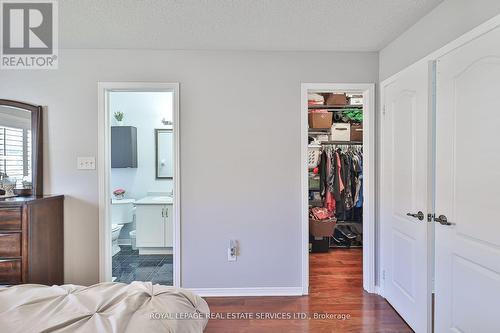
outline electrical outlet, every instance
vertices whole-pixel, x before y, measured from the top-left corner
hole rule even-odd
[[[228,261],[236,261],[237,259],[238,244],[237,241],[233,240],[230,240],[229,244],[229,248],[227,249]]]
[[[232,253],[231,249],[227,248],[229,249],[227,249],[228,261],[232,262],[230,261],[235,261],[237,260],[237,256],[236,255]]]
[[[96,168],[96,166],[95,157],[77,157],[77,169],[80,170],[95,170]]]

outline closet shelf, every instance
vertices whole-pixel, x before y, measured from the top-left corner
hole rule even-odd
[[[359,141],[324,141],[320,143],[323,145],[363,145],[363,142]]]
[[[315,132],[319,132],[321,133],[326,132],[330,132],[331,130],[331,128],[310,128],[308,129],[309,133]]]
[[[361,105],[310,105],[309,104],[308,109],[312,110],[317,109],[327,109],[338,110],[349,109],[354,108],[361,109],[364,107]]]

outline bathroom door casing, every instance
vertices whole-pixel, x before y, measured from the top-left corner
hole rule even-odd
[[[500,28],[496,28],[440,58],[437,64],[436,135],[436,216],[442,215],[441,223],[435,222],[436,273],[435,290],[435,332],[500,332],[500,138]]]
[[[429,68],[426,62],[404,71],[395,79],[382,87],[384,102],[382,113],[381,150],[382,157],[380,203],[381,225],[381,244],[382,288],[384,296],[412,328],[415,332],[428,332],[430,327],[431,309],[431,258],[429,257],[431,232],[427,219],[430,203],[428,178],[429,172],[429,147],[430,129],[428,125],[429,115],[429,89],[428,74]]]

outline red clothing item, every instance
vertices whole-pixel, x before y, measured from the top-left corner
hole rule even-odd
[[[334,213],[336,208],[336,202],[333,196],[333,193],[329,190],[329,186],[326,187],[326,192],[325,196],[324,205],[330,212]],[[327,157],[326,166],[327,170],[332,170],[331,165],[331,159]],[[329,176],[329,172],[327,176],[328,178]]]
[[[340,191],[341,193],[345,188],[345,187],[342,180],[341,173],[341,162],[340,157],[337,151],[335,154],[336,158],[338,173],[338,175]]]
[[[333,197],[333,193],[329,191],[327,191],[325,199],[325,208],[329,209],[328,210],[328,211],[332,212],[333,215],[336,209],[336,202]]]

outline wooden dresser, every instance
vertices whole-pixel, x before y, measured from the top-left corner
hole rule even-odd
[[[64,196],[32,196],[30,197],[19,197],[0,199],[0,284],[7,285],[26,283],[33,283],[50,285],[55,284],[63,284],[63,239],[63,208]]]

